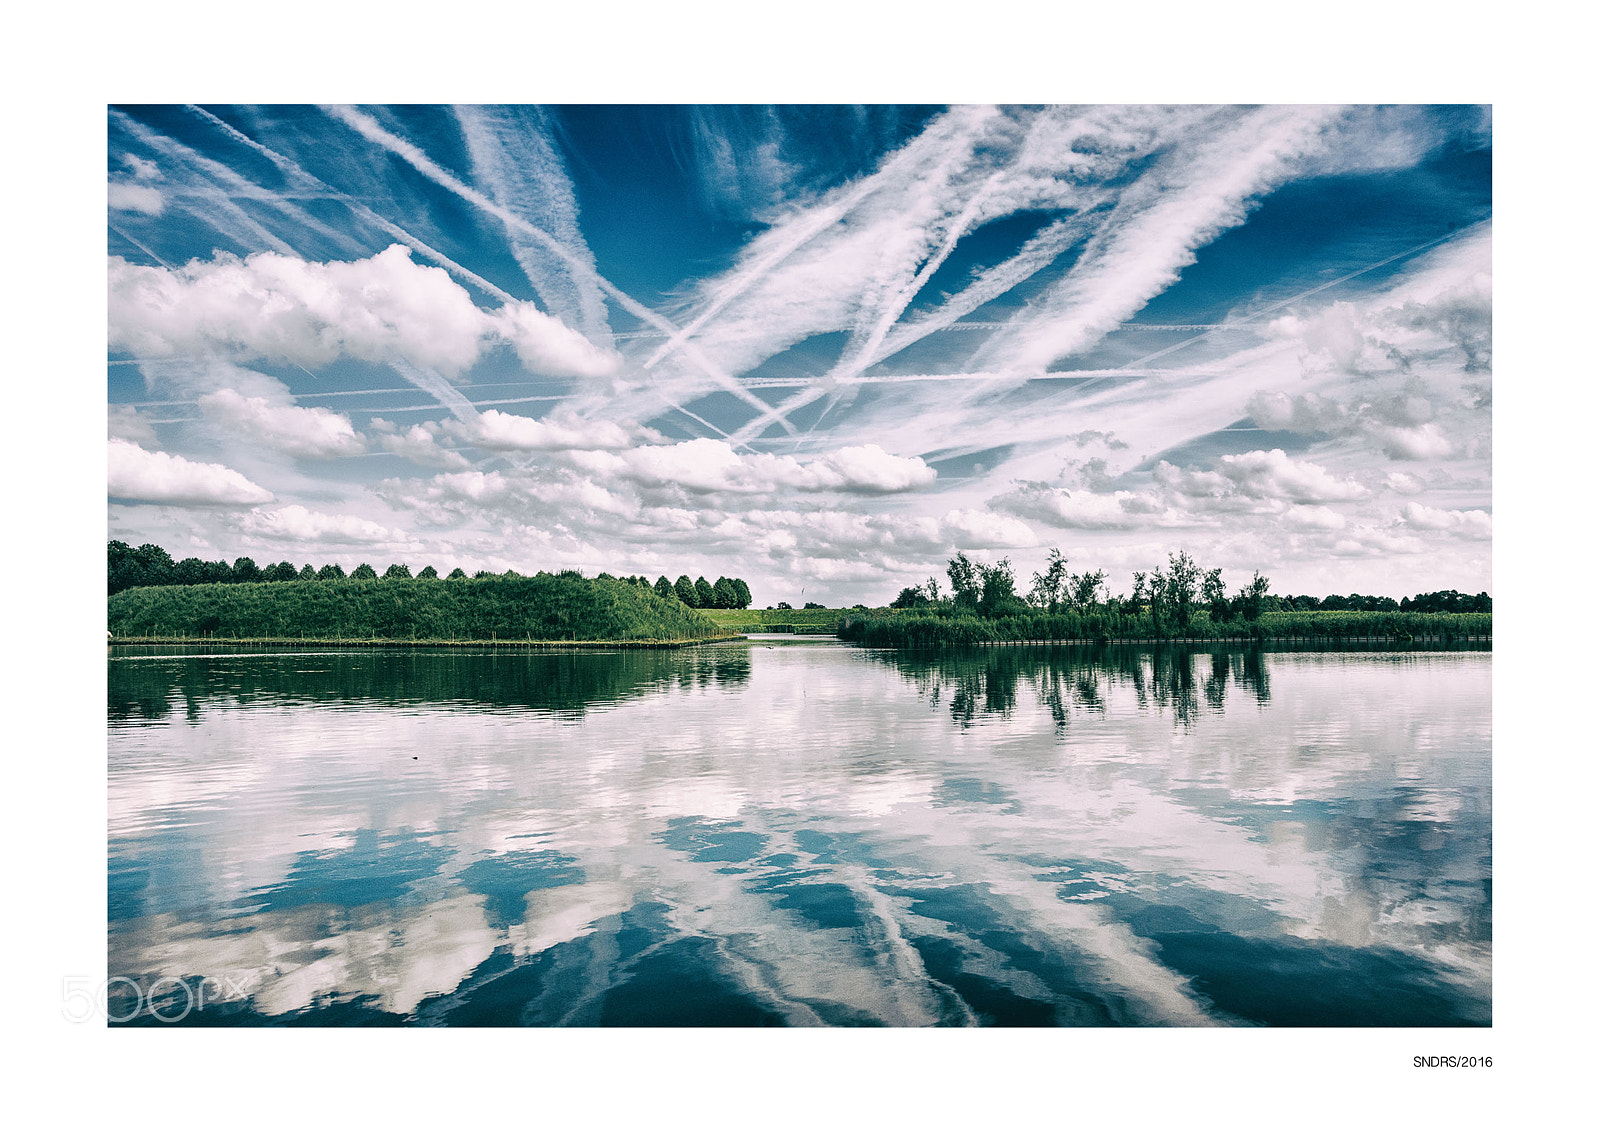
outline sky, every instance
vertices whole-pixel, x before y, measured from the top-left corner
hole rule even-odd
[[[108,108],[108,537],[211,560],[480,569],[745,578],[757,604],[881,604],[943,569],[954,552],[1013,563],[1022,590],[1056,547],[1076,570],[1106,569],[1113,593],[1181,549],[1238,589],[1259,569],[1277,593],[1491,591],[1491,115],[1475,106],[186,106]]]

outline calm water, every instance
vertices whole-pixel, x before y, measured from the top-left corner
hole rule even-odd
[[[1012,647],[920,656],[826,643],[756,641],[672,652],[537,654],[382,651],[165,656],[119,648],[109,658],[109,1014],[155,1025],[150,1009],[185,1024],[674,1025],[1484,1025],[1491,1019],[1490,654],[1486,652],[1286,652]]]

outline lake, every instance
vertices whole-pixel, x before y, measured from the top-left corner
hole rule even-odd
[[[1028,646],[905,653],[788,638],[659,651],[531,653],[490,649],[337,651],[111,648],[108,664],[108,1014],[117,1025],[1479,1026],[1491,1022],[1491,653],[1463,651]]]

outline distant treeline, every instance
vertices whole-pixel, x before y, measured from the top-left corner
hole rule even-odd
[[[1022,640],[1207,638],[1211,637],[1488,635],[1491,631],[1491,602],[1486,593],[1471,598],[1451,590],[1400,600],[1359,595],[1279,598],[1270,594],[1270,582],[1257,571],[1249,584],[1229,595],[1221,580],[1221,568],[1204,570],[1185,552],[1170,554],[1166,567],[1133,574],[1132,594],[1109,594],[1103,569],[1070,574],[1064,554],[1052,548],[1045,570],[1032,576],[1031,590],[1021,595],[1010,560],[985,565],[959,553],[948,563],[949,594],[945,594],[936,578],[901,591],[886,613],[844,618],[840,635],[870,645],[928,645]]]
[[[477,579],[351,578],[340,584],[306,581],[134,587],[108,598],[108,627],[114,637],[199,637],[253,639],[468,641],[637,641],[666,642],[708,639],[727,633],[679,600],[660,598],[651,587],[613,578],[587,578],[571,571],[529,577],[497,575]]]
[[[1114,615],[1149,614],[1156,623],[1183,629],[1202,611],[1214,623],[1257,619],[1264,613],[1318,611],[1363,612],[1491,613],[1493,601],[1485,591],[1471,596],[1450,589],[1401,599],[1373,595],[1277,596],[1271,594],[1269,580],[1256,571],[1250,583],[1229,596],[1221,580],[1221,569],[1202,570],[1185,552],[1170,554],[1167,568],[1134,573],[1131,595],[1109,593],[1104,570],[1068,573],[1066,556],[1052,547],[1044,573],[1033,573],[1030,592],[1020,595],[1009,558],[991,565],[970,560],[961,552],[948,562],[949,597],[942,597],[939,581],[931,576],[923,585],[903,588],[889,608],[933,610],[942,607],[990,618],[1041,613],[1106,613]]]
[[[231,565],[224,560],[206,561],[194,556],[176,562],[163,547],[147,543],[134,548],[122,541],[109,541],[107,555],[109,596],[137,587],[272,583],[300,581],[469,579],[465,571],[458,567],[443,576],[430,564],[414,574],[405,563],[392,564],[380,575],[371,564],[362,563],[347,575],[341,565],[325,564],[319,570],[308,563],[298,568],[288,560],[260,567],[251,557],[239,557]],[[597,578],[623,582],[652,589],[658,596],[675,599],[691,608],[746,609],[752,600],[749,587],[742,579],[719,577],[714,584],[701,577],[693,581],[683,574],[674,584],[663,575],[652,584],[645,576],[615,577],[602,571]],[[470,579],[523,576],[511,570],[501,575],[479,570]]]

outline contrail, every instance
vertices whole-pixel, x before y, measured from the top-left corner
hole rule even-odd
[[[322,181],[289,158],[252,139],[225,121],[198,106],[191,105],[186,108],[201,116],[224,131],[232,138],[260,153],[271,161],[283,172],[305,185],[340,201],[362,218],[434,262],[504,302],[522,301],[458,263],[366,206]]]
[[[1272,312],[1355,278],[1366,273],[1450,239],[1456,233],[1450,232],[1445,235],[1412,247],[1325,283],[1270,305],[1233,324],[1231,328],[1252,328],[1264,317]],[[1210,328],[1203,333],[1129,363],[1129,366],[1140,366],[1209,337],[1217,328]]]
[[[173,270],[172,265],[157,255],[142,243],[132,237],[113,224],[108,223],[108,228],[117,235],[152,259],[168,271]]]
[[[229,184],[255,197],[272,197],[266,190],[243,177],[234,170],[199,153],[190,147],[142,124],[120,111],[111,111],[113,115],[142,143],[186,164],[203,176],[211,177],[215,185]],[[287,255],[296,254],[292,247],[251,217],[219,186],[207,191],[203,185],[192,186],[197,194],[232,218],[262,243]],[[276,205],[306,227],[322,233],[332,240],[349,245],[349,237],[332,229],[308,214],[273,197]],[[204,216],[206,220],[215,224],[215,216]]]
[[[500,205],[443,169],[416,146],[384,129],[377,121],[352,106],[323,107],[327,113],[372,142],[394,153],[431,180],[505,223],[540,241],[574,271],[590,279],[631,314],[671,334],[679,329],[668,320],[632,298],[579,258],[547,232]],[[698,349],[686,349],[686,353],[714,380],[726,390],[752,407],[764,412],[769,406],[740,387],[735,379],[717,367]],[[792,433],[793,427],[784,422],[784,426]]]
[[[876,173],[866,178],[836,202],[811,212],[803,221],[796,222],[783,238],[756,260],[739,270],[715,292],[706,308],[690,322],[671,336],[643,365],[648,370],[674,350],[680,348],[702,327],[779,263],[823,231],[848,215],[861,201],[878,190],[892,175],[922,156],[923,151],[935,147],[938,141],[929,136],[935,131],[930,127],[893,157]],[[945,125],[954,120],[948,114]]]

